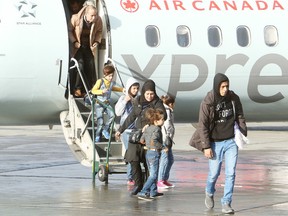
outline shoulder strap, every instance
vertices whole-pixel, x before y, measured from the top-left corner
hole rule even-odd
[[[234,122],[236,120],[236,116],[235,107],[235,103],[232,99],[231,103],[232,102],[233,112],[234,118]]]
[[[109,91],[112,91],[113,86],[116,84],[114,83],[116,82],[112,81],[110,83]]]
[[[102,86],[104,82],[103,78],[101,78],[100,87],[101,89],[101,85]]]

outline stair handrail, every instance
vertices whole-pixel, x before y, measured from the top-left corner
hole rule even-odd
[[[74,58],[72,56],[71,61],[74,62],[74,65],[71,66],[70,69],[76,68],[78,73],[79,73],[80,77],[84,87],[87,94],[89,95],[89,91],[86,84],[81,71],[79,68],[79,66],[78,61]],[[92,99],[90,102],[92,103]]]
[[[118,70],[117,66],[114,61],[113,59],[109,58],[108,57],[108,62],[110,62],[115,69],[116,72],[118,76],[122,86],[124,87],[124,83],[123,82],[120,74]]]
[[[115,113],[114,109],[108,104],[106,104],[98,99],[96,98],[98,97],[92,97],[93,102],[92,103],[92,109],[93,115],[92,124],[93,132],[92,130],[93,143],[95,143],[95,132],[94,111],[94,107],[95,103],[97,103],[101,104],[105,108],[109,109],[113,112],[113,116],[112,123],[110,127],[110,136],[108,142],[108,147],[106,153],[106,159],[105,166],[106,172],[104,173],[108,174],[109,170],[109,157],[111,145],[112,131],[113,133],[114,124],[116,116]],[[95,159],[96,161],[95,154],[95,145],[93,145],[94,150],[93,157],[93,164],[92,169],[93,177],[93,181],[95,181]],[[106,183],[108,183],[108,178],[107,176]]]
[[[85,81],[82,74],[81,70],[80,70],[78,61],[74,58],[72,57],[70,61],[74,63],[74,65],[70,66],[70,69],[72,69],[76,68],[78,73],[79,74],[81,79],[86,92],[90,102],[91,105],[92,103],[92,99],[90,95],[90,91],[88,89]],[[90,113],[85,124],[85,126],[80,135],[82,137],[86,131],[90,120],[92,115],[92,109]]]

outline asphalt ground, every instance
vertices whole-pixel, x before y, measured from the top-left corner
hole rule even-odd
[[[49,130],[47,126],[0,126],[0,216],[11,216],[58,215],[62,216],[95,215],[123,215],[127,216],[148,215],[222,215],[220,200],[223,193],[224,175],[223,169],[217,183],[215,198],[215,206],[213,211],[207,211],[204,204],[204,197],[205,185],[208,169],[207,159],[198,151],[191,148],[188,143],[194,129],[191,124],[176,124],[176,130],[175,145],[173,149],[175,161],[170,174],[170,181],[175,184],[175,188],[163,190],[164,196],[151,201],[143,201],[129,195],[131,187],[126,186],[126,174],[115,174],[109,175],[108,185],[96,179],[93,183],[92,169],[81,165],[76,161],[65,141],[60,124]],[[239,151],[239,155],[232,206],[235,210],[235,216],[255,216],[288,215],[288,158],[287,154],[288,146],[288,124],[284,122],[273,123],[247,123],[249,129],[248,136],[250,143],[244,149]]]

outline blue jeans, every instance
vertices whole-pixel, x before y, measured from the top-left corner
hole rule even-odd
[[[163,149],[161,152],[160,162],[159,169],[158,181],[164,180],[168,180],[169,178],[170,171],[172,166],[174,162],[174,158],[172,150],[172,148],[171,148],[167,151],[169,152],[165,152]]]
[[[126,150],[128,149],[129,136],[131,132],[131,130],[130,129],[126,129],[121,135],[121,138]],[[131,164],[129,162],[127,165],[127,176],[128,180],[132,180],[133,179],[132,176]]]
[[[113,120],[114,116],[114,114],[112,110],[111,110],[112,108],[109,104],[107,108],[106,108],[101,105],[97,103],[95,105],[96,116],[97,118],[97,125],[96,136],[100,136],[102,129],[106,130],[109,134],[110,132],[110,130],[109,130]],[[106,111],[108,116],[108,119],[105,124],[103,128],[103,123],[104,125],[103,115],[104,111]]]
[[[141,191],[141,193],[150,194],[150,196],[155,196],[157,193],[157,182],[159,165],[160,153],[156,151],[148,150],[147,149],[146,156],[146,161],[148,168],[149,172],[149,176],[143,187]]]
[[[230,139],[222,141],[211,143],[211,148],[213,152],[214,156],[212,159],[209,159],[209,172],[207,180],[206,191],[208,194],[213,195],[215,192],[215,185],[218,178],[220,174],[222,163],[225,158],[225,179],[224,194],[221,200],[222,205],[227,204],[231,204],[235,180],[235,176],[237,160],[238,156],[238,148],[234,140],[235,139]]]

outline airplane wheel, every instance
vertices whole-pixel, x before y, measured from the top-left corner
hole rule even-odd
[[[99,167],[98,174],[98,178],[101,182],[105,182],[107,180],[108,176],[107,177],[108,174],[106,170],[106,167],[104,165],[100,165]]]

